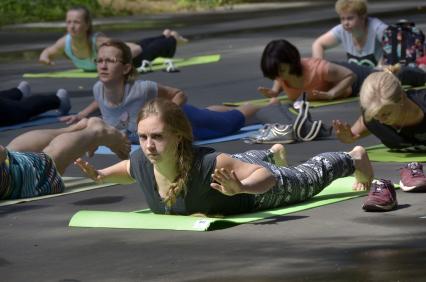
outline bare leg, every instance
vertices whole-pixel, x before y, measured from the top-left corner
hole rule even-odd
[[[124,134],[112,127],[107,125],[99,118],[94,117],[89,119],[86,127],[81,130],[69,132],[59,135],[53,139],[47,147],[43,151],[53,159],[58,170],[62,174],[68,166],[74,162],[78,158],[82,156],[87,152],[93,152],[98,146],[103,145],[108,147],[122,159],[127,159],[130,151],[130,142]]]
[[[355,146],[352,151],[348,153],[354,161],[355,165],[355,175],[356,181],[353,186],[353,189],[358,191],[365,190],[369,188],[373,179],[374,175],[370,160],[369,161],[368,155],[365,149],[361,146]]]
[[[288,167],[288,164],[286,156],[286,151],[285,147],[281,144],[274,144],[270,149],[273,153],[273,157],[275,165],[283,167]]]
[[[54,129],[47,129],[35,130],[27,132],[18,136],[10,142],[7,146],[8,149],[12,151],[31,152],[40,152],[56,137],[61,134],[72,132],[76,131],[81,130],[87,126],[87,119],[82,119],[77,123],[64,128]]]

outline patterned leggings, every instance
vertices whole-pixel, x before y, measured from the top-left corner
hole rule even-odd
[[[343,177],[348,176],[354,173],[355,169],[353,160],[347,153],[341,152],[329,152],[320,154],[310,159],[304,163],[294,167],[279,167],[274,164],[272,151],[268,150],[254,150],[232,155],[235,158],[248,163],[258,164],[268,169],[276,178],[276,185],[265,193],[255,195],[255,204],[254,208],[256,211],[261,210],[274,208],[304,201],[311,198],[320,192],[334,180]]]

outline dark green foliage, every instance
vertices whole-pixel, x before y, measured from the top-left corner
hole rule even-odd
[[[102,9],[96,0],[1,0],[0,3],[0,25],[30,22],[51,21],[64,20],[66,12],[68,8],[79,5],[84,5],[92,12],[94,17],[102,15],[111,15],[112,13],[106,9]]]

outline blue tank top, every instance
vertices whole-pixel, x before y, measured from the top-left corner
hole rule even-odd
[[[70,35],[68,33],[66,36],[65,47],[64,51],[67,56],[73,63],[76,67],[85,71],[95,71],[97,70],[96,65],[94,61],[96,59],[97,55],[96,38],[99,34],[100,33],[95,33],[92,37],[92,50],[91,55],[89,58],[81,59],[75,56],[72,51],[72,39]]]

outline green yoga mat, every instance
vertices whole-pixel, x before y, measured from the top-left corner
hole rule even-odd
[[[4,206],[11,205],[24,202],[32,201],[49,198],[85,191],[116,185],[112,183],[100,184],[95,183],[94,181],[88,178],[84,177],[63,177],[64,183],[66,188],[64,192],[62,193],[55,194],[36,197],[10,200],[0,200],[0,206]]]
[[[25,78],[97,78],[97,72],[86,72],[80,69],[73,69],[71,70],[59,71],[43,73],[27,73],[22,76]],[[201,64],[205,64],[217,62],[220,60],[221,56],[217,54],[213,55],[209,55],[197,56],[186,58],[176,58],[172,59],[175,65],[178,69],[183,67]],[[152,70],[162,70],[166,68],[164,64],[165,58],[158,58],[153,61],[152,66]]]
[[[253,213],[230,216],[219,218],[188,216],[166,215],[160,215],[154,214],[147,210],[132,212],[92,211],[79,211],[70,219],[69,226],[78,227],[128,228],[131,229],[163,229],[176,230],[199,231],[208,231],[226,228],[241,224],[281,215],[297,212],[321,206],[335,203],[364,195],[368,192],[356,192],[351,189],[354,177],[347,177],[345,178],[337,179],[320,193],[311,199],[302,203],[292,205],[287,207],[259,212]]]
[[[310,101],[310,107],[314,108],[317,107],[328,106],[337,104],[353,102],[353,101],[357,101],[360,99],[357,97],[348,97],[350,98],[336,99],[338,100],[328,101]],[[227,106],[239,106],[245,103],[249,102],[255,105],[260,106],[265,106],[269,103],[270,99],[271,98],[266,98],[262,99],[257,99],[244,101],[234,102],[224,102],[223,104]],[[279,99],[281,103],[291,103],[287,96],[279,96],[278,99]]]
[[[370,160],[376,162],[394,162],[407,163],[416,161],[419,162],[426,162],[426,152],[412,153],[414,152],[400,152],[392,151],[388,148],[381,144],[373,146],[369,147],[366,147],[368,154]]]

